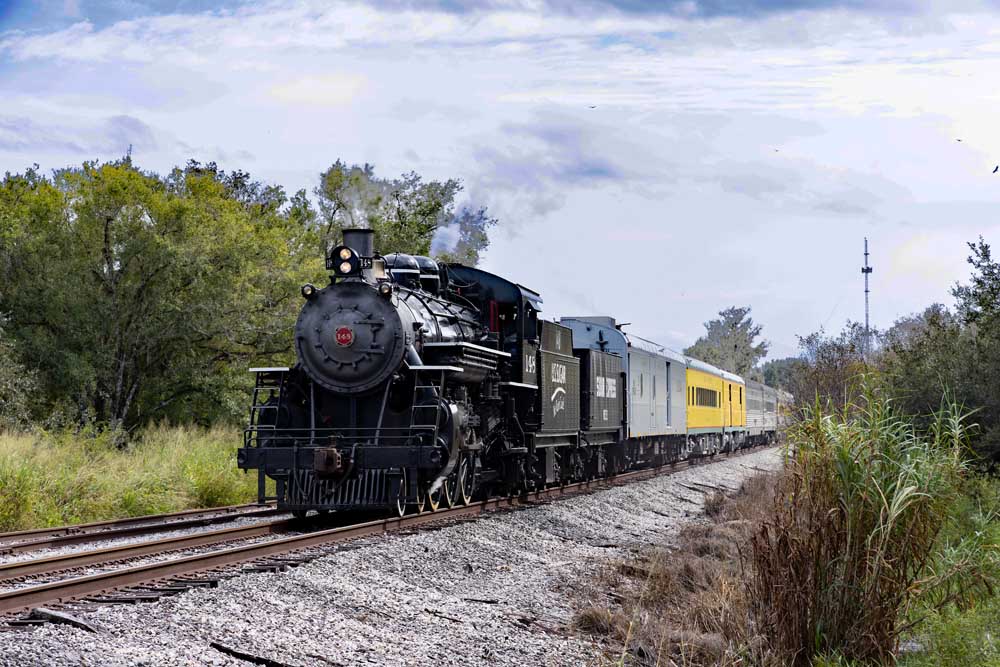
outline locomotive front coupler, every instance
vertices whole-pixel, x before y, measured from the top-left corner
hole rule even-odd
[[[341,476],[347,468],[346,462],[351,460],[341,454],[341,453],[336,447],[324,447],[314,449],[313,468],[316,472],[318,477],[324,478]]]

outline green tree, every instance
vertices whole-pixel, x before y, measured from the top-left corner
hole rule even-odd
[[[437,243],[436,254],[444,260],[475,264],[489,243],[487,229],[497,222],[487,214],[487,208],[455,210],[455,198],[463,190],[459,180],[427,181],[413,171],[395,179],[377,178],[372,164],[349,166],[339,160],[321,174],[320,184],[315,191],[328,243],[340,240],[343,228],[366,227],[375,231],[375,249],[383,253],[402,252],[419,255],[430,255],[437,232],[454,237],[454,244]]]
[[[685,350],[686,354],[731,372],[748,377],[760,359],[766,355],[769,345],[767,341],[757,342],[762,332],[762,326],[755,323],[750,316],[751,308],[734,306],[719,312],[719,319],[714,319],[705,323],[706,335],[700,338],[690,347]]]
[[[979,426],[976,446],[982,457],[1000,463],[1000,401],[996,378],[1000,376],[1000,265],[992,258],[990,246],[981,239],[968,245],[971,251],[969,262],[973,269],[969,284],[955,286],[952,292],[957,301],[954,313],[939,303],[932,305],[922,313],[899,319],[887,333],[881,365],[892,378],[898,401],[912,414],[925,415],[937,408],[948,397],[975,411],[975,419]]]
[[[796,377],[804,370],[806,363],[801,356],[769,360],[762,365],[761,370],[763,382],[769,386],[790,391],[796,381]]]
[[[242,172],[226,174],[211,165],[190,164],[164,178],[141,171],[128,160],[65,170],[48,179],[31,172],[23,176],[7,176],[0,186],[0,220],[11,233],[0,253],[5,289],[0,296],[0,311],[9,314],[9,330],[21,347],[26,363],[37,370],[49,402],[113,425],[130,426],[165,417],[209,419],[242,411],[244,400],[238,388],[246,384],[243,367],[248,359],[288,359],[292,340],[288,334],[297,310],[297,286],[323,274],[318,232],[305,218],[282,211],[288,200],[280,189],[257,184]]]
[[[848,321],[843,330],[836,336],[828,336],[823,329],[798,339],[804,364],[796,367],[788,389],[800,402],[811,403],[817,398],[836,406],[849,405],[858,398],[856,393],[860,388],[856,383],[861,374],[868,369],[865,359],[866,338],[876,342],[880,335],[874,330],[867,337],[864,324]]]
[[[37,398],[36,374],[23,365],[13,342],[0,325],[0,431],[21,428],[27,425],[31,420],[33,403]]]

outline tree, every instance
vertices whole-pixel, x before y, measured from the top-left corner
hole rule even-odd
[[[967,260],[974,270],[969,285],[957,285],[952,292],[958,303],[960,314],[969,324],[982,324],[984,329],[990,328],[992,333],[1000,334],[993,325],[1000,323],[1000,263],[992,259],[990,246],[980,237],[977,242],[967,244],[972,253]]]
[[[762,331],[762,326],[755,323],[750,316],[751,307],[733,307],[720,311],[718,319],[711,320],[705,323],[706,335],[698,339],[695,344],[685,350],[686,354],[731,372],[747,377],[759,361],[766,355],[769,345],[767,341],[756,342]]]
[[[790,391],[796,381],[796,377],[803,372],[806,363],[802,357],[789,357],[785,358],[769,360],[762,365],[761,372],[765,385]]]
[[[887,334],[882,366],[892,379],[897,399],[909,413],[926,416],[939,407],[946,395],[974,413],[979,429],[976,447],[982,457],[996,463],[1000,462],[1000,400],[996,378],[1000,376],[1000,264],[992,258],[990,246],[981,239],[968,245],[971,251],[969,262],[973,269],[969,284],[956,286],[952,292],[957,301],[954,312],[937,303],[920,314],[900,319]]]
[[[823,329],[803,337],[799,337],[799,346],[802,351],[803,365],[797,366],[791,377],[789,389],[799,402],[810,402],[818,398],[835,406],[850,405],[854,400],[859,378],[869,368],[865,361],[866,340],[879,341],[879,333],[873,329],[868,335],[863,324],[849,321],[838,336],[827,336]]]
[[[288,360],[292,341],[289,332],[299,305],[295,297],[302,282],[323,276],[319,236],[306,217],[288,215],[283,209],[287,202],[281,189],[255,183],[243,171],[226,174],[213,165],[192,164],[163,178],[139,170],[128,160],[59,171],[53,178],[8,175],[0,186],[0,218],[12,232],[0,253],[5,290],[0,296],[0,311],[9,314],[9,331],[19,343],[25,363],[37,370],[48,401],[110,425],[131,427],[152,419],[233,416],[244,411],[245,362],[249,359]]]
[[[477,209],[465,208],[455,211],[455,198],[463,189],[457,178],[444,181],[425,181],[415,172],[404,174],[399,179],[383,179],[375,176],[374,166],[369,164],[348,166],[339,160],[321,175],[319,187],[315,191],[328,242],[340,240],[343,228],[364,227],[375,231],[375,249],[384,253],[401,252],[419,255],[430,255],[436,235],[442,232],[435,247],[438,255],[447,261],[455,260],[474,264],[488,244],[487,228],[497,222],[488,215],[485,207]],[[444,242],[444,237],[453,237],[454,244]]]
[[[14,344],[0,327],[0,431],[21,428],[29,423],[32,415],[32,401],[37,395],[36,379],[34,373],[22,364]]]

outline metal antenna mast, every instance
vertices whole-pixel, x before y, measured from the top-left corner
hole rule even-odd
[[[867,355],[870,342],[869,309],[869,274],[873,272],[873,267],[869,266],[869,262],[868,241],[866,236],[864,242],[864,266],[860,269],[864,276],[865,286],[865,332],[864,351]]]

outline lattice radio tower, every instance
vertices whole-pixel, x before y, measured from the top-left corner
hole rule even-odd
[[[864,352],[867,356],[870,344],[869,302],[869,275],[873,272],[873,267],[869,265],[868,241],[866,236],[864,242],[864,266],[860,269],[864,276],[865,290],[864,288],[865,298],[865,329]]]

